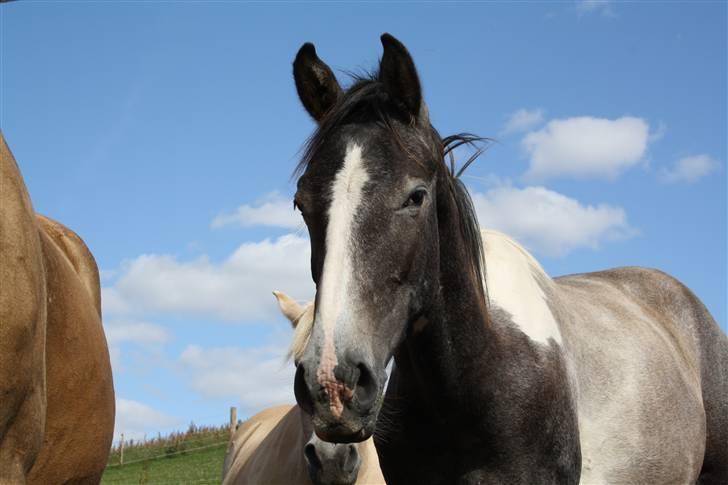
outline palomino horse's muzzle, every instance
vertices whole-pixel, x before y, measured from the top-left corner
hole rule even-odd
[[[380,376],[376,373],[361,359],[341,359],[330,373],[321,372],[321,364],[310,365],[310,360],[304,359],[298,364],[295,378],[294,390],[297,401],[304,411],[313,416],[313,423],[316,434],[325,441],[340,443],[360,442],[372,435],[376,419],[377,402],[384,379],[384,373]]]
[[[336,444],[323,441],[314,434],[304,447],[304,454],[307,464],[309,477],[315,485],[324,484],[355,484],[361,463],[361,459],[357,447],[353,444]]]

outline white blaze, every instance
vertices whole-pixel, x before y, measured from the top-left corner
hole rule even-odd
[[[326,237],[326,249],[316,321],[323,333],[323,344],[317,376],[320,384],[327,389],[333,414],[340,415],[344,405],[339,398],[340,389],[333,372],[337,362],[334,340],[335,324],[347,321],[348,306],[353,296],[349,290],[353,280],[353,242],[351,237],[356,212],[361,203],[363,187],[369,178],[363,164],[361,146],[351,143],[347,148],[343,166],[338,172],[331,187],[331,199]]]

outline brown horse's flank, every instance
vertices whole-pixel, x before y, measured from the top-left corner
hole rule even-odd
[[[32,212],[23,182],[12,155],[3,141],[0,201],[2,236],[1,297],[0,374],[13,373],[16,384],[25,379],[26,385],[0,389],[3,393],[0,417],[12,407],[6,405],[12,399],[25,400],[10,419],[10,428],[5,430],[0,418],[0,481],[38,483],[98,483],[105,468],[113,434],[115,404],[108,349],[101,322],[100,289],[98,269],[92,255],[78,235],[59,223]],[[19,345],[9,332],[13,330],[27,332],[33,319],[19,313],[33,301],[35,324],[44,335],[37,349],[18,347],[26,354],[14,355],[1,351],[4,344]],[[38,283],[34,289],[22,283],[31,274]],[[22,411],[31,404],[35,407],[31,417]],[[18,201],[28,201],[25,210],[18,210]],[[32,380],[32,376],[40,376],[44,379]],[[0,386],[10,381],[2,378]],[[22,239],[23,230],[30,234]]]

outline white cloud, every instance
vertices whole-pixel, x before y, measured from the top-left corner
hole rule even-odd
[[[207,398],[237,398],[244,413],[250,414],[266,407],[278,404],[294,403],[293,385],[294,365],[286,360],[287,347],[283,345],[273,345],[255,348],[226,347],[208,348],[190,345],[179,356],[179,363],[185,371],[191,373],[191,386],[194,391]]]
[[[140,321],[133,321],[109,319],[103,323],[108,345],[112,368],[115,375],[120,375],[124,370],[122,362],[122,344],[133,344],[143,346],[146,352],[155,352],[160,350],[162,345],[170,341],[172,337],[166,329],[160,326]]]
[[[124,439],[128,440],[132,439],[137,440],[143,439],[148,433],[152,434],[156,434],[160,429],[181,424],[179,419],[165,415],[149,406],[143,403],[137,401],[121,398],[117,398],[116,405],[116,418],[114,434],[114,440],[117,441],[122,433],[124,434]]]
[[[633,235],[637,232],[629,226],[624,209],[604,204],[594,205],[585,205],[574,199],[542,187],[528,187],[521,189],[508,186],[500,186],[483,193],[473,193],[472,197],[481,226],[499,230],[512,236],[532,251],[549,256],[563,256],[576,249],[585,247],[595,249],[603,242],[623,239]]]
[[[626,116],[614,120],[590,117],[577,117],[553,120],[540,130],[527,134],[522,141],[523,146],[530,158],[530,165],[525,177],[531,180],[541,180],[552,177],[569,176],[580,178],[606,177],[612,180],[622,172],[638,164],[644,157],[648,146],[649,126],[647,122],[640,118]]]
[[[293,207],[292,199],[283,197],[279,192],[271,192],[263,198],[258,200],[255,205],[242,205],[234,212],[230,214],[221,214],[215,217],[211,223],[211,227],[218,228],[230,225],[235,225],[243,227],[263,226],[278,227],[290,229],[295,229],[303,227],[303,221],[301,216]]]
[[[501,136],[519,132],[526,131],[542,123],[544,118],[543,114],[543,110],[539,109],[533,110],[520,109],[510,115],[504,127],[500,132]]]
[[[613,12],[611,8],[611,0],[576,0],[576,6],[577,12],[580,14],[594,13],[599,12],[603,15],[608,16],[612,16]]]
[[[112,269],[100,269],[99,272],[100,278],[103,282],[104,281],[111,279],[116,275],[117,271],[118,270]]]
[[[658,176],[659,180],[664,183],[687,182],[692,183],[716,170],[720,165],[718,161],[705,154],[684,157],[676,161],[671,167],[662,169]]]
[[[143,345],[154,344],[162,344],[168,342],[171,338],[169,332],[161,326],[139,321],[122,321],[113,320],[104,324],[105,332],[109,345],[125,343],[134,343]]]
[[[101,292],[102,316],[103,314],[104,320],[110,316],[119,315],[130,313],[131,309],[129,308],[128,303],[115,287],[102,287]]]
[[[270,291],[282,289],[298,298],[307,298],[313,294],[309,263],[310,248],[308,239],[290,234],[272,240],[244,243],[224,261],[216,264],[203,257],[190,261],[181,261],[170,255],[142,255],[124,265],[114,287],[104,289],[104,297],[110,300],[105,306],[105,310],[131,314],[158,312],[173,314],[193,314],[226,320],[270,320],[278,317],[278,309]]]

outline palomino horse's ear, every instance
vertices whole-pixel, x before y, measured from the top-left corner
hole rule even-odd
[[[379,79],[383,84],[394,102],[410,117],[416,119],[420,114],[422,102],[421,86],[413,60],[404,45],[398,40],[386,32],[380,37],[384,50],[383,56],[380,62]]]
[[[337,102],[342,95],[342,90],[331,69],[322,61],[318,58],[314,45],[310,43],[305,43],[298,52],[293,64],[293,71],[295,82],[299,97],[306,110],[319,123],[324,116]]]
[[[277,299],[280,309],[283,314],[291,323],[294,328],[295,328],[301,316],[306,308],[298,303],[285,293],[278,291],[273,291],[273,294]]]

